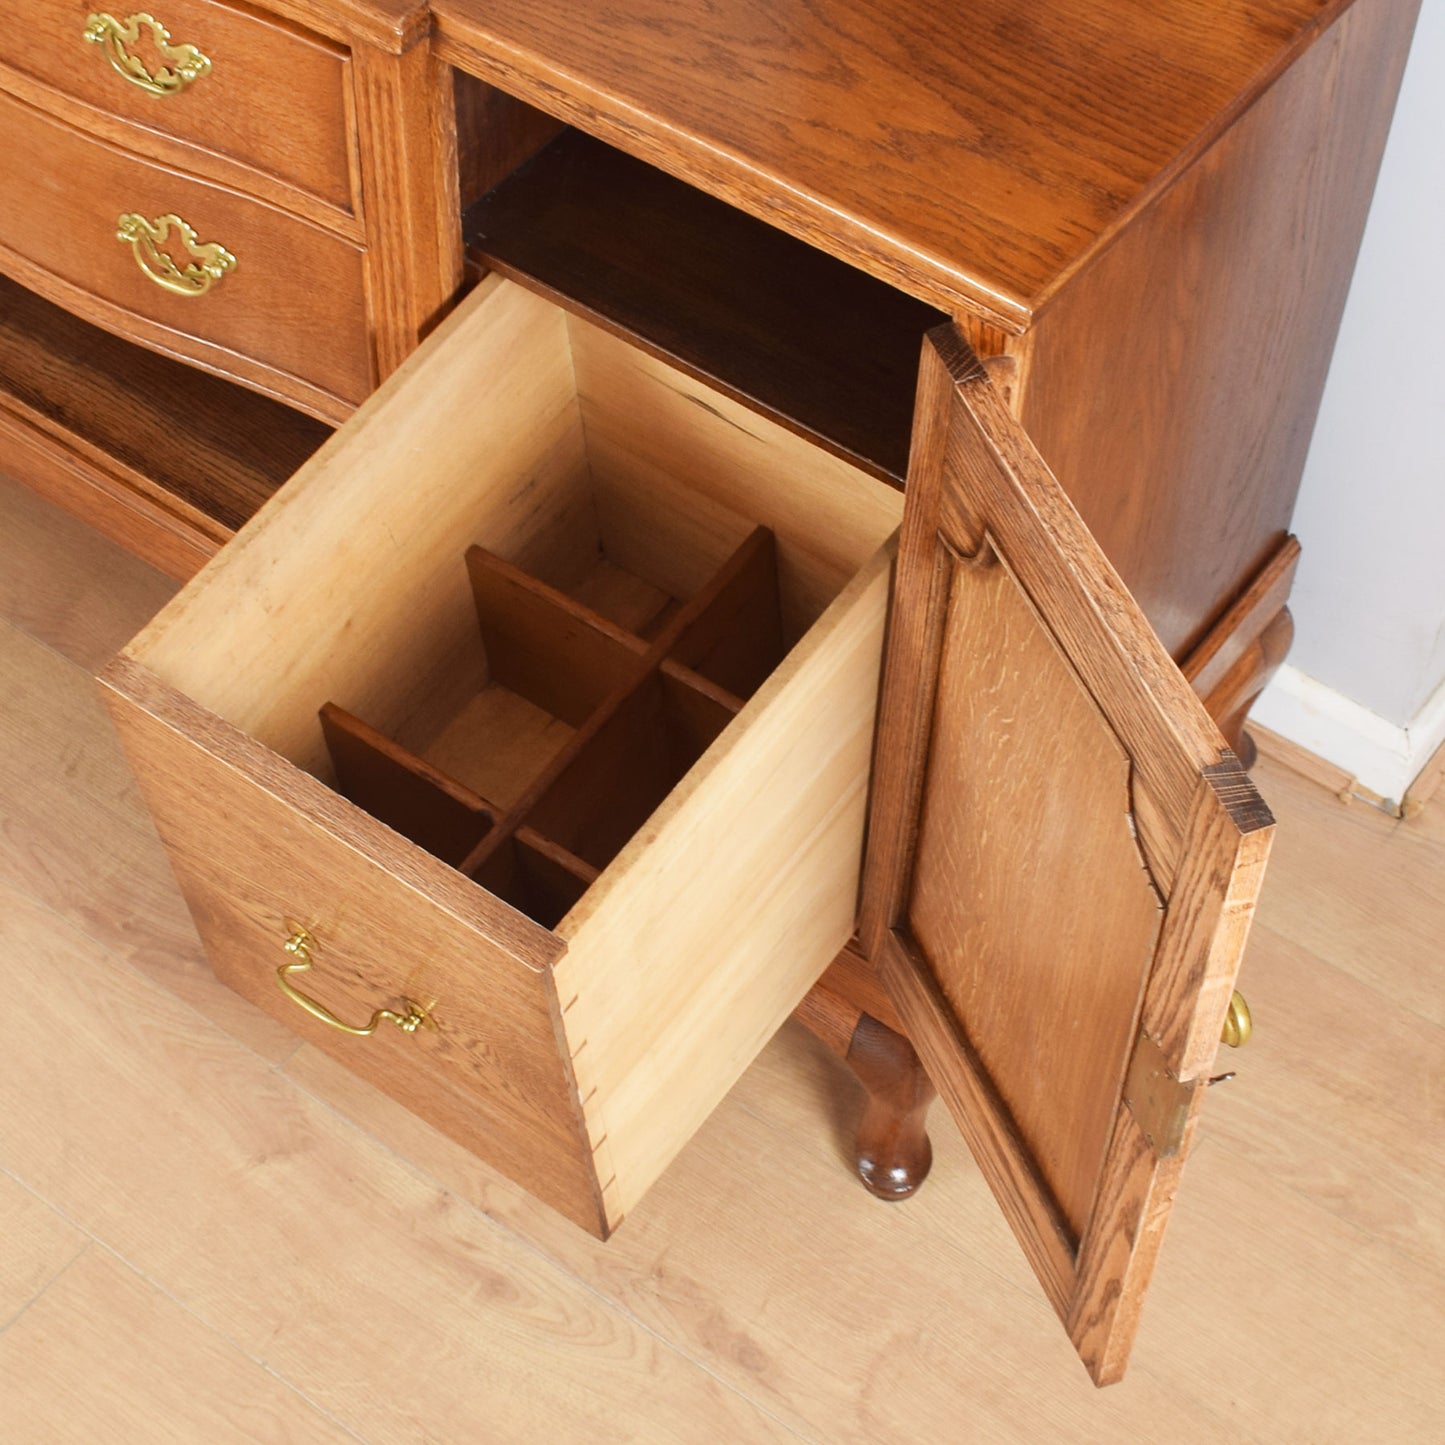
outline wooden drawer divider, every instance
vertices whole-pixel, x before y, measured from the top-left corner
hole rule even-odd
[[[325,703],[319,715],[338,790],[364,810],[549,928],[556,925],[724,729],[784,656],[775,539],[761,526],[753,531],[693,597],[679,602],[636,578],[590,576],[577,589],[613,603],[641,632],[620,626],[593,606],[475,545],[464,554],[478,617],[486,680],[482,691],[414,747],[383,733],[335,702]]]

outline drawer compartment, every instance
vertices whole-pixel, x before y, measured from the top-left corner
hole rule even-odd
[[[13,272],[33,288],[108,328],[293,401],[325,419],[340,420],[369,389],[372,371],[365,311],[361,249],[330,232],[265,204],[100,142],[0,93],[0,120],[10,140],[0,159],[0,187],[10,202],[0,217],[0,248]],[[220,272],[208,280],[203,269],[182,280],[195,294],[180,294],[156,277],[209,264]],[[148,241],[146,226],[168,219],[164,235]],[[133,241],[121,240],[122,218],[129,216]],[[217,258],[216,246],[229,253],[234,265]],[[191,227],[192,243],[176,223]]]
[[[230,159],[347,212],[353,208],[346,94],[348,61],[345,51],[275,20],[208,0],[169,0],[148,9],[169,42],[163,51],[157,30],[140,11],[81,6],[70,0],[26,0],[26,23],[0,27],[0,63],[97,110]]]
[[[242,992],[588,1228],[605,1235],[642,1196],[853,932],[884,617],[901,494],[650,356],[510,283],[493,276],[235,538],[106,673],[114,713],[218,973]],[[389,1010],[365,1038],[336,1029],[320,1013],[359,1029]]]

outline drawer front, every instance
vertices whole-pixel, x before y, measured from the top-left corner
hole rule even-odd
[[[115,331],[195,360],[327,415],[339,417],[371,387],[371,366],[360,248],[285,212],[95,140],[11,98],[0,94],[0,116],[9,140],[0,161],[0,190],[8,202],[0,212],[0,246],[19,262],[13,269],[36,288]],[[180,273],[181,293],[164,283],[172,264]],[[119,239],[123,216],[131,238]]]
[[[21,18],[0,27],[0,62],[95,109],[235,160],[346,212],[354,208],[347,98],[349,62],[345,51],[280,23],[207,0],[160,0],[160,4],[110,10],[81,0],[21,0]],[[139,18],[149,14],[169,40],[167,51],[155,28]]]
[[[559,1046],[558,1010],[548,960],[562,950],[544,931],[489,912],[487,897],[426,857],[399,850],[394,836],[273,756],[135,670],[112,669],[110,702],[123,742],[217,975],[237,992],[594,1233],[603,1231],[592,1164],[567,1056]],[[409,1032],[383,1018],[369,1037],[346,1033],[306,1011],[296,992],[351,1027],[365,1026],[380,1007],[405,1016],[410,1002],[423,1006],[429,1023]],[[284,949],[301,927],[310,937],[303,949]],[[282,990],[278,969],[288,968],[292,995]]]

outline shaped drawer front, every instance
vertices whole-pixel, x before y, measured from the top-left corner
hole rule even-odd
[[[9,201],[0,218],[0,243],[17,277],[108,328],[287,398],[326,418],[340,419],[367,393],[372,376],[360,247],[285,212],[100,142],[0,93],[0,119],[10,139],[0,159],[0,186]]]
[[[25,22],[0,26],[0,63],[98,111],[228,158],[348,213],[352,209],[351,146],[347,117],[348,58],[345,51],[276,20],[210,0],[167,0],[133,9],[80,4],[72,0],[25,0]]]
[[[106,674],[118,724],[218,973],[240,991],[594,1232],[605,1235],[632,1208],[853,933],[897,493],[511,284],[492,278],[169,606]]]

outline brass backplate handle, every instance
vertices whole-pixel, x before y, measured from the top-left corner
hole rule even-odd
[[[435,1029],[435,1023],[426,1009],[409,999],[404,1000],[406,1012],[401,1014],[386,1008],[377,1008],[365,1026],[350,1025],[339,1019],[321,1003],[300,991],[290,980],[290,975],[308,972],[313,964],[312,952],[316,947],[315,938],[307,928],[287,921],[288,935],[281,946],[292,957],[277,968],[277,982],[283,993],[306,1012],[327,1026],[352,1036],[367,1037],[373,1034],[382,1022],[391,1022],[409,1035],[421,1027]]]
[[[124,213],[117,221],[117,239],[132,246],[138,266],[149,279],[166,290],[185,297],[201,296],[237,266],[236,257],[218,243],[201,243],[194,228],[172,212],[150,221],[138,213]],[[168,243],[177,245],[189,259],[182,265],[164,249]]]
[[[212,63],[199,49],[189,44],[172,45],[167,29],[150,14],[138,13],[121,20],[106,12],[94,12],[87,15],[83,34],[86,41],[100,45],[110,65],[124,80],[151,95],[161,97],[175,95],[210,72]],[[149,31],[153,47],[165,63],[152,72],[132,50],[140,44],[142,29]]]
[[[1248,1005],[1243,995],[1236,990],[1232,995],[1228,1008],[1220,1040],[1227,1046],[1233,1048],[1241,1047],[1250,1039],[1252,1032],[1252,1016]]]

